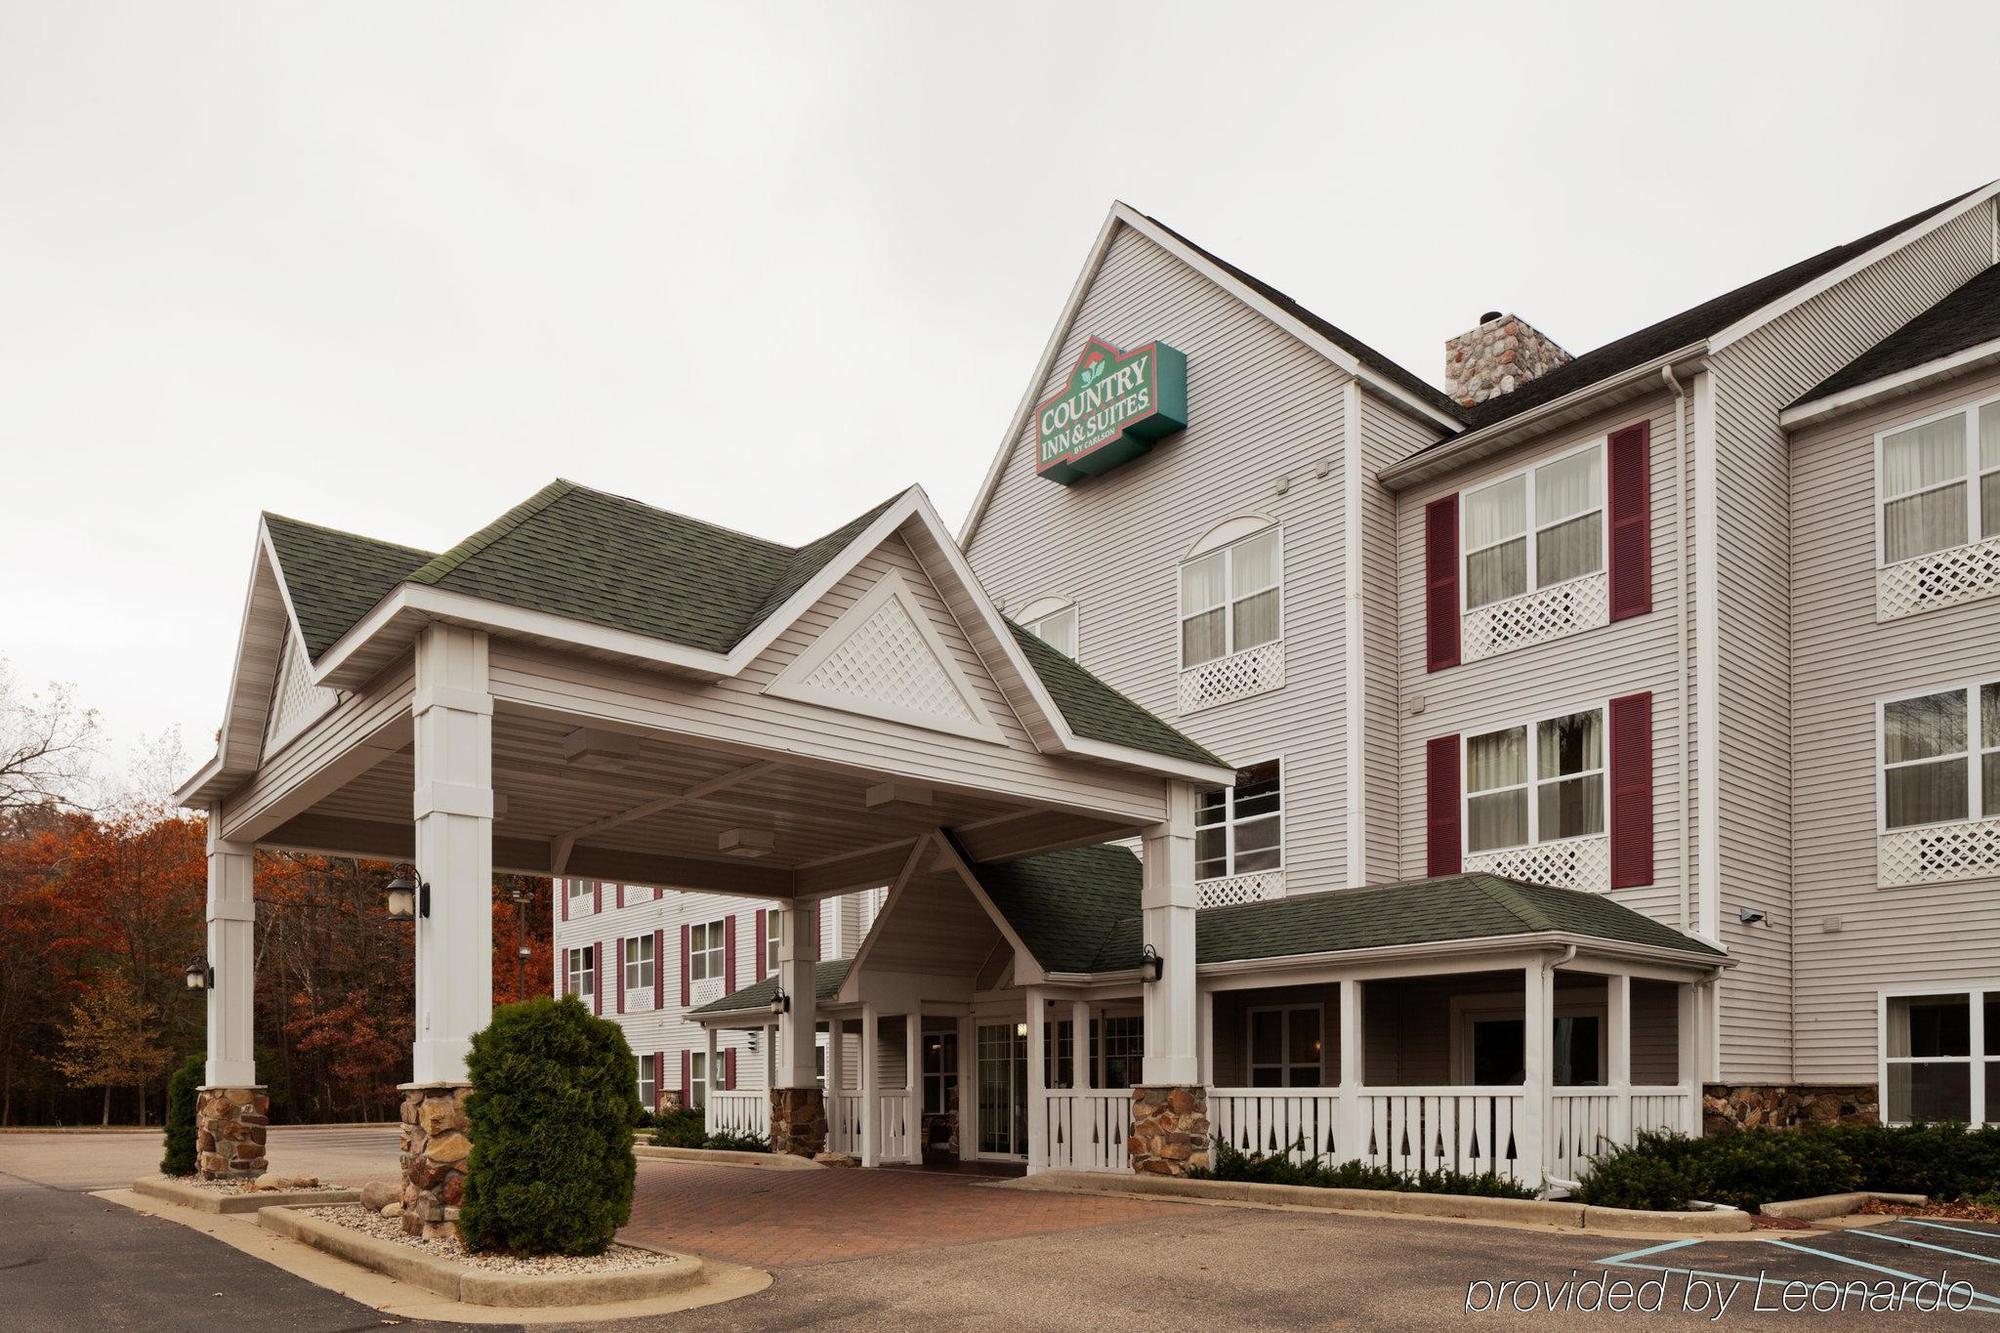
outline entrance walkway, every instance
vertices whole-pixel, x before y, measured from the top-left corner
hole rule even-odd
[[[1001,1188],[961,1174],[875,1169],[785,1171],[641,1161],[632,1216],[620,1238],[764,1268],[808,1267],[873,1256],[1148,1221],[1207,1211],[1199,1207],[1106,1197],[1035,1192]]]

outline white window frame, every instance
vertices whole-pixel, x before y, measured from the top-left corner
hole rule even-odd
[[[1892,1064],[1969,1064],[1968,1124],[1976,1127],[1983,1123],[2000,1124],[2000,1107],[1985,1106],[1985,1082],[1983,1064],[2000,1065],[2000,1056],[1985,1053],[1985,1001],[1988,996],[2000,997],[2000,980],[1981,983],[1934,984],[1888,987],[1877,991],[1877,1044],[1878,1060],[1877,1105],[1878,1117],[1883,1124],[1911,1123],[1889,1120],[1889,1069]],[[1968,1053],[1965,1057],[1888,1057],[1888,1017],[1890,1000],[1965,994],[1970,1007]]]
[[[1611,821],[1609,767],[1612,749],[1610,700],[1606,698],[1569,707],[1549,709],[1532,717],[1461,732],[1459,755],[1461,843],[1461,856],[1472,856],[1607,837]],[[1538,727],[1543,723],[1593,710],[1600,714],[1603,737],[1603,761],[1598,769],[1544,778],[1539,772]],[[1572,781],[1596,775],[1602,788],[1601,803],[1606,827],[1596,832],[1546,839],[1540,838],[1538,793],[1543,784]],[[1526,757],[1528,769],[1527,782],[1473,792],[1470,786],[1469,748],[1471,740],[1524,727],[1527,733]],[[1470,801],[1476,797],[1523,789],[1527,792],[1527,842],[1474,850],[1470,847]]]
[[[692,923],[689,934],[689,979],[691,983],[707,980],[722,981],[726,976],[727,969],[726,946],[727,928],[725,918],[718,918],[711,921]]]
[[[1458,570],[1459,608],[1462,615],[1572,582],[1603,575],[1609,570],[1608,435],[1597,438],[1504,475],[1461,490],[1457,493],[1459,565]],[[1596,569],[1546,584],[1536,582],[1538,532],[1534,473],[1593,450],[1599,452],[1599,486],[1596,507],[1558,521],[1571,522],[1595,511],[1600,517],[1599,563]],[[1476,552],[1470,548],[1467,531],[1471,497],[1524,477],[1525,551],[1525,586],[1521,592],[1476,606],[1469,604],[1469,561]],[[1509,538],[1478,548],[1482,551],[1518,538]]]
[[[625,956],[621,961],[623,987],[627,992],[652,990],[655,986],[657,964],[654,935],[649,933],[625,938],[624,943]]]
[[[1255,1089],[1265,1087],[1276,1089],[1325,1086],[1326,1024],[1325,1007],[1319,1003],[1249,1006],[1244,1013],[1244,1068],[1245,1086]],[[1293,1083],[1289,1075],[1294,1068],[1303,1068],[1303,1063],[1290,1059],[1290,1032],[1292,1016],[1297,1013],[1311,1013],[1317,1026],[1319,1041],[1313,1081],[1308,1084]],[[1276,1063],[1256,1060],[1254,1035],[1256,1015],[1275,1012],[1280,1015],[1280,1058]],[[1255,1074],[1261,1069],[1277,1069],[1282,1081],[1276,1085],[1258,1085]]]
[[[566,994],[573,994],[582,999],[594,998],[597,972],[596,945],[582,945],[568,948],[566,958]]]
[[[640,1054],[637,1059],[638,1073],[637,1081],[639,1098],[643,1109],[650,1113],[657,1106],[658,1088],[658,1072],[654,1053]]]
[[[2000,674],[1981,680],[1941,684],[1878,699],[1875,705],[1875,752],[1877,820],[1878,836],[1906,833],[1913,830],[1979,823],[2000,817],[1984,815],[1983,760],[1986,754],[2000,752],[2000,737],[1990,744],[1983,733],[1979,693],[1985,685],[2000,685]],[[1967,749],[1954,754],[1897,762],[1895,768],[1942,763],[1955,758],[1967,764],[1967,814],[1960,818],[1891,827],[1886,823],[1887,774],[1891,766],[1886,758],[1886,710],[1891,704],[1956,692],[1964,695],[1967,703]]]
[[[1273,762],[1278,766],[1278,808],[1275,812],[1239,819],[1235,812],[1235,787],[1224,788],[1223,818],[1220,824],[1201,824],[1199,802],[1201,793],[1197,793],[1196,816],[1197,845],[1200,832],[1219,827],[1225,830],[1225,871],[1219,875],[1203,876],[1197,873],[1197,883],[1233,878],[1238,875],[1283,873],[1286,863],[1287,760],[1283,754],[1261,758],[1238,768],[1239,772]],[[1258,823],[1275,819],[1278,825],[1277,864],[1258,870],[1237,870],[1236,830],[1240,825]]]
[[[688,1091],[689,1109],[697,1109],[705,1107],[708,1081],[706,1077],[707,1054],[705,1050],[692,1050],[689,1056],[689,1087]]]
[[[1061,651],[1044,633],[1044,626],[1049,622],[1066,615],[1070,622],[1070,636],[1076,651],[1065,654],[1075,660],[1081,660],[1080,618],[1078,605],[1072,600],[1050,597],[1037,599],[1023,608],[1022,617],[1018,623],[1037,638]]]
[[[1286,596],[1285,591],[1285,539],[1283,525],[1267,521],[1254,530],[1244,532],[1212,547],[1195,551],[1177,563],[1174,570],[1176,609],[1175,633],[1178,670],[1187,671],[1274,643],[1282,643],[1285,637]],[[1223,564],[1225,650],[1215,657],[1191,664],[1185,658],[1185,623],[1190,618],[1186,608],[1184,571],[1187,566],[1219,555],[1223,555]],[[1241,597],[1235,595],[1233,581],[1233,554],[1237,546],[1267,534],[1274,535],[1276,548],[1274,557],[1275,583],[1254,589]],[[1278,592],[1277,631],[1273,638],[1249,648],[1239,648],[1235,641],[1234,604],[1274,588]]]
[[[765,924],[765,940],[764,975],[776,975],[779,969],[780,947],[779,929],[781,908],[773,907],[761,909]]]
[[[568,914],[571,918],[579,916],[579,903],[583,905],[583,912],[587,913],[595,911],[596,882],[571,879],[566,881],[567,888]]]
[[[2000,395],[1983,398],[1922,417],[1899,422],[1874,434],[1875,511],[1875,550],[1877,571],[1927,559],[1997,538],[1982,537],[1980,498],[1982,477],[2000,473],[2000,466],[1980,470],[1979,413],[1984,407],[2000,405]],[[1960,478],[1892,497],[1884,494],[1884,450],[1886,438],[1955,416],[1964,417],[1965,470]],[[1967,542],[1958,545],[1942,547],[1897,561],[1886,559],[1886,504],[1952,485],[1966,486],[1967,520]]]
[[[1474,1085],[1476,1025],[1488,1021],[1523,1021],[1525,1037],[1525,996],[1493,992],[1451,996],[1449,1004],[1449,1059],[1456,1085],[1468,1086],[1512,1087],[1508,1084]],[[1593,1018],[1597,1020],[1598,1068],[1605,1078],[1598,1084],[1554,1084],[1562,1088],[1604,1088],[1610,1086],[1608,1001],[1583,995],[1572,998],[1557,994],[1550,1013],[1549,1055],[1551,1072],[1554,1066],[1554,1021],[1562,1019]]]

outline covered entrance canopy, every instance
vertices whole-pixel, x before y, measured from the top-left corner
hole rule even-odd
[[[1178,854],[1159,857],[1158,947],[1168,953],[1177,921],[1193,919],[1192,786],[1233,780],[1223,762],[997,614],[921,491],[913,488],[802,548],[766,541],[560,481],[448,551],[434,554],[266,514],[260,526],[219,753],[178,795],[210,813],[209,1085],[255,1088],[250,1032],[253,849],[265,846],[410,862],[427,885],[417,916],[416,1083],[462,1081],[468,1040],[490,1016],[490,877],[497,870],[769,897],[781,905],[779,981],[793,1002],[781,1032],[776,1088],[813,1088],[814,942],[800,926],[814,900],[892,881],[940,838],[980,863],[1136,835],[1170,840]],[[1162,1077],[1192,1076],[1192,936],[1177,958],[1187,1049],[1160,1049]]]

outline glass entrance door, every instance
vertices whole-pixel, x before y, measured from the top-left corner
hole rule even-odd
[[[980,1155],[1026,1157],[1027,1131],[1026,1035],[1019,1024],[981,1024],[977,1028],[978,1147]]]

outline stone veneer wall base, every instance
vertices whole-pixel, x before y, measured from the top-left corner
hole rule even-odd
[[[1812,1124],[1874,1124],[1879,1122],[1878,1090],[1875,1084],[1773,1084],[1712,1082],[1702,1085],[1703,1133],[1714,1135],[1755,1128],[1792,1128]]]
[[[775,1088],[770,1090],[770,1150],[774,1153],[784,1153],[811,1158],[826,1149],[828,1130],[823,1091],[820,1087],[805,1088]]]
[[[1200,1085],[1153,1085],[1133,1087],[1133,1123],[1128,1145],[1132,1169],[1137,1174],[1183,1176],[1190,1170],[1211,1168],[1210,1125],[1207,1104],[1207,1087]]]
[[[461,1082],[400,1085],[403,1097],[401,1105],[402,1225],[407,1234],[432,1238],[456,1235],[457,1210],[464,1190],[470,1147],[465,1102],[472,1086]]]
[[[203,1087],[197,1091],[196,1112],[198,1175],[204,1180],[253,1178],[267,1171],[266,1143],[270,1102],[263,1086],[248,1087]]]

